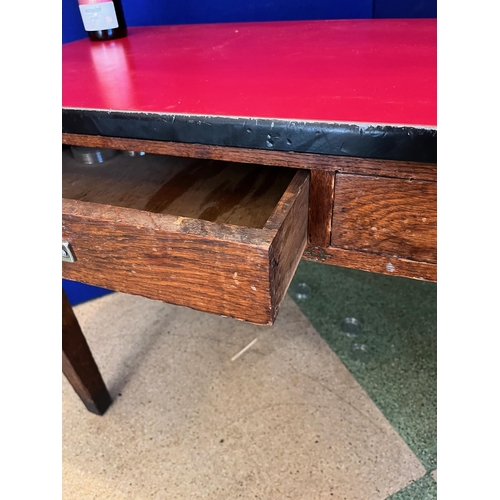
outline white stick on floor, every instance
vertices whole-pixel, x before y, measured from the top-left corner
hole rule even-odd
[[[231,361],[234,361],[239,357],[251,347],[253,346],[258,339],[256,338],[245,347],[235,355],[231,358]]]

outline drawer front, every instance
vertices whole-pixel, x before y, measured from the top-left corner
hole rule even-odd
[[[90,202],[79,199],[63,199],[63,240],[70,243],[76,262],[63,262],[63,277],[69,279],[122,292],[129,293],[260,324],[272,324],[306,245],[309,179],[308,173],[301,171],[295,174],[263,228],[246,227],[101,203]]]
[[[437,197],[437,186],[435,182],[406,180],[345,174],[337,174],[335,178],[335,186],[332,225],[331,246],[342,249],[394,257],[428,263],[436,263],[437,223],[436,201]]]

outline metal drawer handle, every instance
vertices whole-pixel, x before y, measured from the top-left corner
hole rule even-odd
[[[65,262],[69,262],[71,263],[76,261],[74,260],[76,260],[68,242],[63,241],[62,244],[62,261]]]

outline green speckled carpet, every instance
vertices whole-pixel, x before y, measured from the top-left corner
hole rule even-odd
[[[429,474],[392,496],[390,500],[424,500],[436,498],[437,485],[434,478],[437,465],[437,435],[436,424],[437,402],[437,359],[436,314],[437,284],[375,274],[302,261],[288,292],[312,324],[343,362],[425,467]]]

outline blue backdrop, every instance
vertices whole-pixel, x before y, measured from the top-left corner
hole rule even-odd
[[[275,0],[251,0],[244,2],[236,2],[232,0],[185,0],[176,2],[160,0],[122,0],[126,21],[129,26],[175,24],[230,22],[285,20],[339,19],[372,18],[435,18],[437,14],[437,0]],[[62,11],[62,33],[63,43],[86,37],[79,12],[77,0],[63,0]]]
[[[127,26],[229,22],[288,20],[337,19],[388,18],[435,18],[437,14],[437,0],[262,0],[250,0],[246,2],[236,2],[232,0],[185,0],[178,2],[166,2],[162,0],[122,0]],[[77,0],[63,0],[62,9],[62,42],[65,43],[86,37],[79,11]],[[110,291],[74,282],[63,280],[63,286],[72,305],[77,304],[110,293]]]

